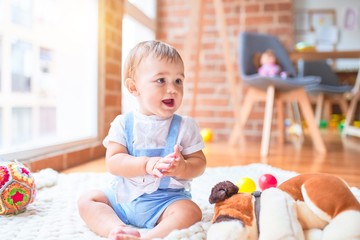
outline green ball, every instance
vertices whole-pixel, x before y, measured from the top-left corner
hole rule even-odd
[[[325,120],[321,120],[319,126],[321,129],[327,128],[328,126],[328,122]]]

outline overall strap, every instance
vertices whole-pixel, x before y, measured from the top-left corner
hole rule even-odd
[[[182,117],[176,114],[174,114],[172,121],[170,125],[168,135],[167,137],[164,155],[165,156],[173,152],[174,151],[174,147],[177,141],[178,133],[179,135],[179,130],[182,119]]]
[[[182,121],[182,117],[176,114],[174,114],[173,118],[170,124],[168,134],[166,141],[166,145],[164,150],[161,155],[163,157],[173,152],[177,139],[181,122]],[[134,142],[133,137],[134,117],[132,112],[125,114],[125,130],[127,146],[128,153],[133,156],[134,156],[133,142]]]
[[[127,146],[128,153],[131,155],[135,155],[133,153],[133,127],[134,123],[133,118],[133,114],[132,112],[125,114],[125,130]]]
[[[174,151],[174,147],[176,143],[182,118],[181,117],[181,116],[174,114],[172,121],[170,125],[165,148],[163,153],[163,157],[173,152]],[[171,180],[171,177],[165,177],[161,179],[159,188],[162,189],[168,188],[169,185]]]

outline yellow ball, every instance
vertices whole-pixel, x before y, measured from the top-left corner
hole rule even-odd
[[[254,181],[251,178],[246,177],[239,179],[236,183],[236,185],[239,189],[239,193],[241,192],[250,193],[254,192],[256,189],[256,185]]]
[[[212,133],[211,129],[205,128],[201,130],[200,133],[202,137],[204,142],[211,142],[213,137],[213,133]]]

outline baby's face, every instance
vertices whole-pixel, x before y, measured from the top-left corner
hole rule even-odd
[[[156,115],[165,118],[171,117],[180,106],[182,102],[183,96],[184,72],[184,65],[180,62],[170,62],[165,58],[161,60],[153,56],[150,56],[142,60],[136,71],[134,79],[138,93],[137,98],[139,102],[140,112],[146,115]]]
[[[265,53],[263,53],[261,57],[260,61],[262,65],[265,64],[274,64],[275,62],[275,56],[271,54]]]

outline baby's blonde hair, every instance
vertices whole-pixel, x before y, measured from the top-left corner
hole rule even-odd
[[[136,68],[141,62],[145,58],[149,56],[154,56],[160,60],[165,58],[167,61],[172,62],[179,63],[183,65],[183,61],[180,55],[177,50],[173,47],[163,42],[154,40],[144,41],[137,44],[129,53],[124,63],[123,76],[124,81],[128,78],[133,78],[136,72]]]

